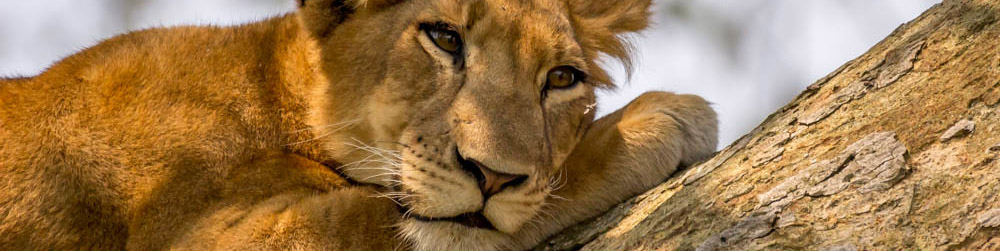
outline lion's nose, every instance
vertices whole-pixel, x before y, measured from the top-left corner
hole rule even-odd
[[[486,199],[508,187],[519,185],[527,179],[528,175],[519,175],[502,173],[494,171],[490,169],[481,163],[473,159],[466,159],[459,157],[462,168],[470,173],[474,176],[485,199]]]

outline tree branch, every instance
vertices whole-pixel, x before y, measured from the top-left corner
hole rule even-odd
[[[610,210],[607,214],[569,229],[539,246],[537,250],[697,250],[822,249],[827,250],[1000,249],[1000,112],[1000,3],[990,0],[946,0],[900,28],[864,54],[810,86],[792,102],[767,118],[761,125],[707,161],[693,167],[653,189]]]

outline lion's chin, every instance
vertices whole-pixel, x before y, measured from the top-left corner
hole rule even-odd
[[[452,221],[438,220],[428,221],[410,217],[403,220],[400,228],[403,235],[412,245],[415,250],[461,250],[480,251],[503,250],[515,250],[521,247],[516,247],[510,236],[495,230],[476,227],[471,227],[461,223]]]
[[[472,228],[478,228],[488,230],[497,230],[491,222],[480,212],[465,213],[454,217],[438,218],[424,216],[413,213],[408,214],[403,213],[407,217],[415,220],[427,222],[448,222],[457,223],[464,226]]]

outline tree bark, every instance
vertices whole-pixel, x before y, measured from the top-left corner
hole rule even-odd
[[[1000,250],[1000,74],[1000,4],[994,0],[946,0],[901,27],[864,54],[811,85],[792,102],[767,118],[761,125],[705,162],[695,165],[657,187],[610,210],[607,214],[569,229],[539,246],[537,250],[758,250],[762,249],[857,250]]]

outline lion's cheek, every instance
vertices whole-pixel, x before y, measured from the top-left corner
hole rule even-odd
[[[406,100],[402,98],[388,93],[392,92],[388,86],[382,86],[369,100],[363,108],[366,112],[366,119],[370,124],[372,132],[373,140],[377,142],[396,142],[408,124],[407,121],[412,112],[412,104]]]
[[[461,173],[443,172],[432,172],[428,169],[421,170],[403,169],[401,180],[404,189],[410,192],[412,196],[404,201],[413,213],[427,217],[443,218],[457,216],[465,213],[478,211],[482,206],[482,196],[477,187],[469,178],[452,177],[465,174]]]

